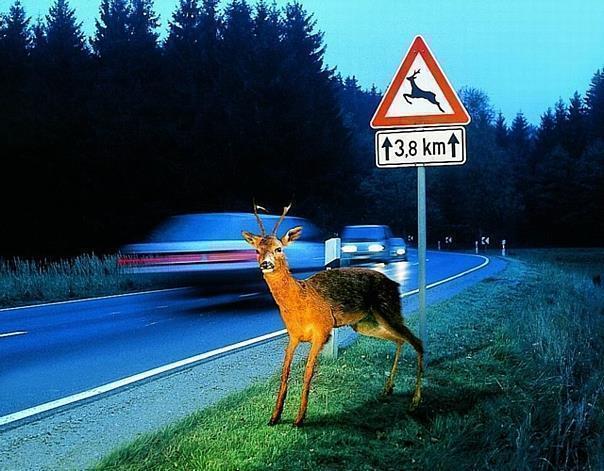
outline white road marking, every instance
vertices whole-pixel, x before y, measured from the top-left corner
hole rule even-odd
[[[106,296],[85,298],[72,300],[47,303],[30,305],[7,308],[0,309],[0,312],[42,307],[69,304],[88,301],[92,301],[115,298],[142,295],[161,292],[184,290],[189,289],[188,287],[180,287],[178,288],[174,288],[151,290],[136,292],[113,295]]]
[[[27,418],[103,394],[136,382],[150,378],[175,369],[185,367],[204,360],[249,346],[282,336],[287,334],[287,330],[284,329],[270,333],[233,344],[156,368],[79,393],[0,417],[0,427]],[[485,256],[468,254],[468,256],[478,257],[484,260],[481,265],[428,285],[427,288],[432,288],[450,281],[485,267],[491,261]],[[401,298],[418,293],[418,289],[400,294]]]
[[[113,382],[79,393],[46,403],[14,413],[0,417],[0,426],[6,425],[14,422],[78,402],[129,385],[138,381],[144,380],[178,368],[180,368],[223,354],[284,335],[287,331],[284,329],[279,331],[267,334],[230,345],[188,358],[156,368]]]
[[[161,306],[157,306],[156,309],[165,309],[169,307],[169,305],[159,305]]]
[[[475,255],[467,254],[470,256],[481,258],[484,260],[482,264],[447,278],[438,281],[430,284],[426,285],[426,288],[429,289],[440,285],[461,277],[465,275],[480,269],[484,267],[490,263],[490,259],[484,256],[479,255]],[[419,289],[415,289],[401,294],[400,297],[402,298],[410,296],[419,293]]]
[[[10,337],[14,336],[23,335],[29,333],[26,331],[16,331],[14,332],[4,333],[0,333],[0,338]]]

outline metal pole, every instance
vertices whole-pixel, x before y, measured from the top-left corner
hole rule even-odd
[[[341,266],[346,264],[342,263],[341,252],[341,242],[339,238],[333,238],[325,241],[325,264],[326,270],[330,270],[332,266]],[[338,329],[332,328],[331,337],[325,345],[322,352],[323,357],[328,358],[337,359],[338,355]]]
[[[424,349],[424,365],[427,366],[428,362],[427,327],[426,322],[426,201],[425,178],[425,167],[418,165],[417,170],[418,210],[418,257],[419,267],[418,274],[419,296],[419,313],[420,335]]]

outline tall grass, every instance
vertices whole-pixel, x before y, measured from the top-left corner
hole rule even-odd
[[[507,328],[510,336],[517,339],[517,350],[523,357],[525,372],[531,371],[525,394],[529,400],[538,400],[533,404],[526,404],[526,418],[517,425],[518,445],[517,452],[524,461],[535,462],[541,469],[604,469],[604,324],[604,289],[594,284],[592,276],[602,272],[604,265],[604,251],[550,251],[520,253],[521,258],[531,263],[532,295],[526,298],[526,309],[519,310],[517,317],[509,322]]]
[[[93,296],[116,294],[143,288],[148,285],[130,277],[124,276],[119,273],[116,255],[100,256],[89,254],[72,258],[51,261],[47,260],[0,259],[0,306],[5,307],[43,302],[74,299]]]
[[[572,252],[526,252],[519,253],[504,272],[489,278],[464,293],[428,309],[430,364],[426,373],[422,403],[416,411],[408,412],[414,374],[414,356],[407,347],[393,397],[379,397],[392,358],[393,346],[383,341],[362,338],[335,361],[322,361],[313,384],[306,425],[300,430],[290,427],[298,405],[303,364],[295,365],[282,425],[266,427],[278,385],[278,377],[256,385],[159,432],[141,438],[111,454],[98,465],[98,469],[288,469],[392,470],[409,469],[511,469],[515,470],[604,469],[604,289],[593,284],[591,274],[604,269],[604,250],[593,254],[577,264]],[[408,322],[413,331],[418,329],[414,318]]]

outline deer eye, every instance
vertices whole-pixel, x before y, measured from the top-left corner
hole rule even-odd
[[[260,252],[257,248],[256,250],[256,253],[259,254],[260,254]]]
[[[282,248],[281,247],[277,247],[275,250],[275,252],[279,253],[282,252]]]

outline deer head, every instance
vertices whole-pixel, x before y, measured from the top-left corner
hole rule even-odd
[[[416,77],[420,72],[421,69],[418,69],[414,71],[414,72],[411,76],[407,77],[407,80],[412,81],[414,81]]]
[[[287,262],[284,254],[283,249],[301,236],[302,226],[297,226],[291,229],[281,238],[277,238],[277,230],[291,207],[291,203],[286,207],[284,207],[283,212],[270,234],[266,234],[263,222],[258,214],[258,209],[266,211],[263,207],[256,205],[254,201],[254,213],[256,217],[261,231],[261,235],[256,235],[246,231],[242,231],[242,235],[247,242],[255,248],[257,253],[259,266],[263,274],[268,274],[283,268],[287,268]]]

